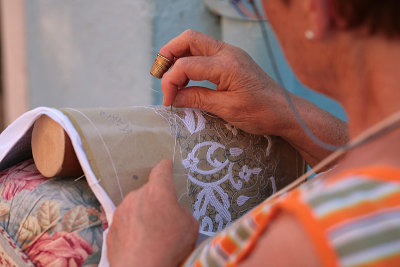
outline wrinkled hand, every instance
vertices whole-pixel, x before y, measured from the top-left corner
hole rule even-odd
[[[178,204],[172,176],[172,162],[169,160],[162,160],[151,172],[148,183],[139,189],[130,193],[117,208],[114,214],[113,221],[107,237],[108,258],[111,266],[176,266],[185,259],[188,254],[192,251],[198,234],[198,225],[196,221],[186,209]]]
[[[247,132],[258,134],[272,134],[279,135],[293,123],[287,118],[288,111],[287,104],[281,92],[280,86],[259,67],[246,52],[238,48],[222,42],[204,34],[191,30],[187,30],[164,46],[160,51],[161,54],[170,59],[175,61],[170,70],[164,74],[161,83],[164,96],[163,104],[168,106],[172,104],[176,107],[185,107],[198,108],[214,114]],[[207,80],[217,85],[217,91],[197,86],[187,87],[189,80]]]

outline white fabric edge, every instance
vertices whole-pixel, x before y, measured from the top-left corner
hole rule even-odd
[[[85,174],[88,183],[93,192],[102,206],[106,214],[108,225],[111,226],[112,222],[113,214],[116,208],[114,204],[99,183],[96,177],[91,168],[87,157],[84,152],[81,139],[75,128],[71,122],[66,115],[59,110],[54,110],[63,120],[61,125],[65,130],[68,134],[70,138],[76,153],[78,159]],[[101,256],[99,264],[100,267],[108,267],[109,265],[107,254],[107,247],[106,242],[107,238],[108,230],[107,228],[103,233],[102,248]]]
[[[106,241],[109,229],[108,227],[103,233],[103,240],[102,249],[101,258],[98,267],[109,267],[110,265],[108,260],[107,251],[107,245]]]

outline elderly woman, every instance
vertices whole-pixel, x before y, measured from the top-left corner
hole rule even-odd
[[[198,226],[189,213],[178,205],[172,184],[171,161],[164,160],[152,170],[149,183],[138,191],[131,193],[118,208],[108,236],[108,257],[113,266],[173,266],[183,262],[188,265],[203,266],[223,266],[227,265],[254,266],[265,265],[278,266],[376,266],[400,266],[400,129],[392,126],[390,131],[379,131],[366,142],[349,150],[331,170],[272,201],[263,203],[220,233],[193,250]],[[368,128],[400,110],[400,25],[399,20],[400,2],[396,0],[264,0],[264,8],[270,22],[295,73],[304,84],[340,102],[346,110],[349,121],[347,125],[299,97],[291,95],[292,100],[302,118],[319,138],[331,144],[342,144],[363,132]],[[328,151],[313,143],[296,121],[278,85],[258,67],[246,53],[239,49],[194,31],[186,31],[163,47],[159,53],[176,62],[163,79],[164,105],[199,108],[215,114],[246,131],[259,134],[272,134],[281,136],[294,145],[312,166],[328,155]],[[218,85],[216,91],[200,87],[186,87],[189,80],[208,80]]]

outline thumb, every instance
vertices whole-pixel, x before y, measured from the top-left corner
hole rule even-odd
[[[173,165],[172,160],[168,159],[162,159],[151,171],[149,177],[149,182],[147,183],[157,184],[155,185],[160,186],[175,197],[176,197],[176,193],[173,178]]]
[[[225,94],[228,92],[224,91],[218,91],[210,89],[203,87],[194,86],[182,89],[178,91],[173,103],[173,106],[179,108],[195,108],[203,110],[219,116],[224,115],[221,112],[221,104],[226,104],[229,99],[224,99],[226,98]]]

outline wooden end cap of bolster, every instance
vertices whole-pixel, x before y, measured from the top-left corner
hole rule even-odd
[[[66,177],[79,176],[83,174],[81,167],[77,158],[70,139],[62,126],[46,115],[42,115],[35,123],[33,129],[31,143],[33,158],[37,168],[42,175],[49,178],[52,177]]]

